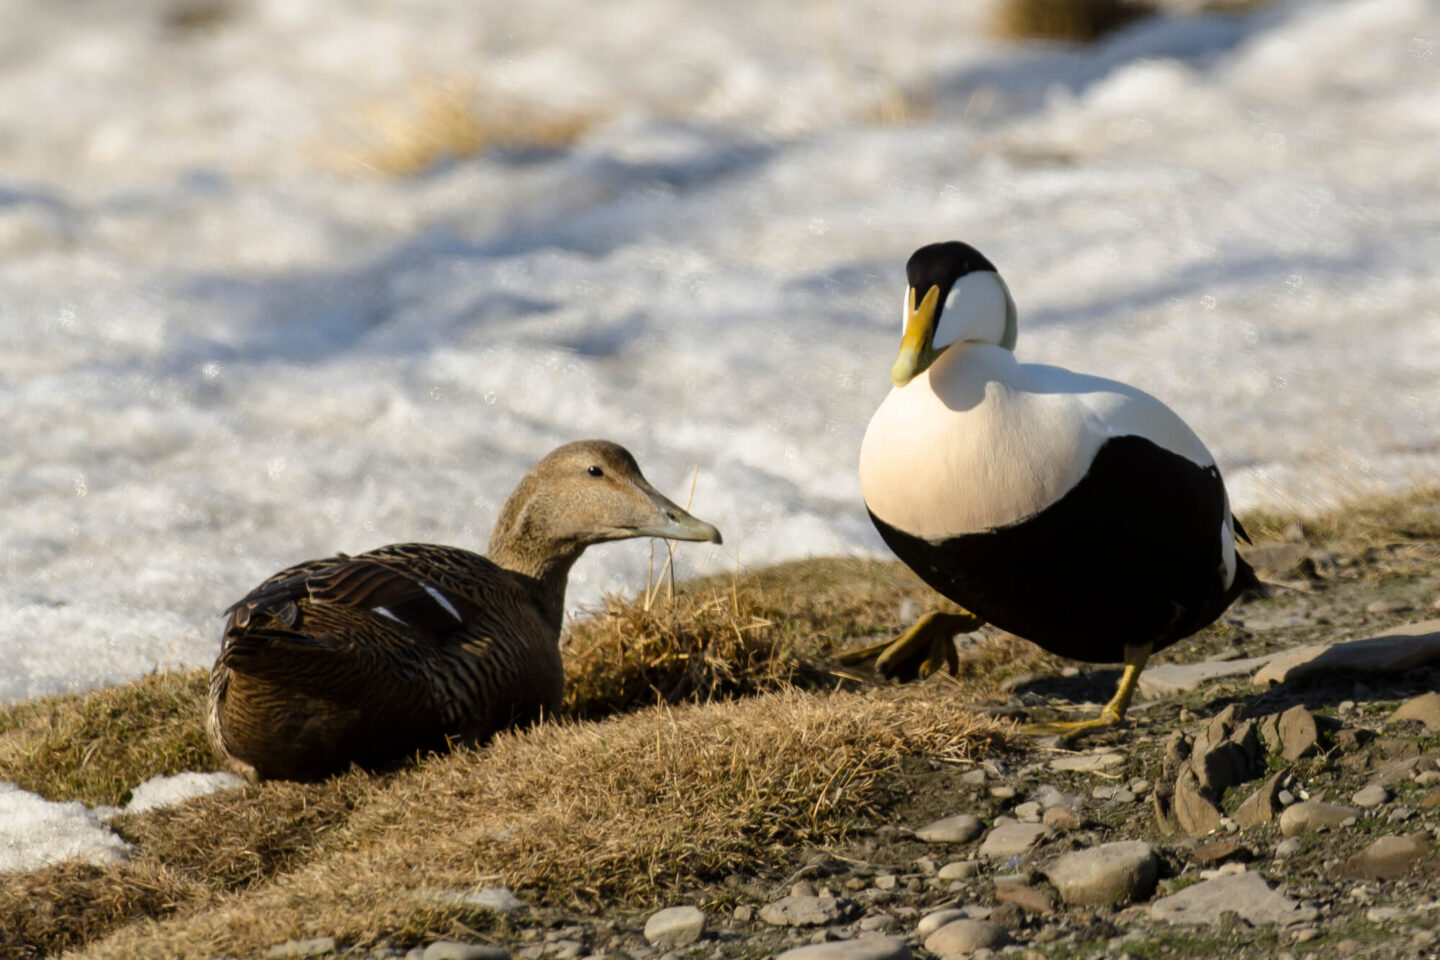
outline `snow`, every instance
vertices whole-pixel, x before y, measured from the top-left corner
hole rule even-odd
[[[128,860],[130,846],[101,822],[96,814],[77,801],[55,803],[6,783],[0,782],[0,873],[23,871],[65,860],[78,859],[99,864]]]
[[[246,781],[236,775],[228,772],[199,772],[187,771],[172,775],[160,775],[151,778],[133,788],[130,799],[121,812],[128,814],[135,814],[174,805],[195,797],[204,796],[215,792],[243,787]]]
[[[1217,455],[1236,507],[1318,508],[1435,478],[1440,459],[1440,150],[1440,8],[1423,0],[1280,2],[1248,15],[1152,19],[1087,49],[1002,44],[985,31],[985,5],[841,0],[824,6],[641,0],[617,8],[568,0],[466,5],[430,0],[362,7],[340,0],[241,3],[210,27],[167,27],[168,1],[122,0],[85,8],[21,0],[0,7],[0,648],[0,701],[84,688],[214,660],[220,611],[270,572],[304,558],[416,539],[483,549],[498,506],[529,465],[562,441],[600,435],[628,445],[655,486],[681,502],[698,465],[693,511],[725,532],[725,545],[679,545],[680,573],[724,571],[808,555],[885,553],[860,504],[855,462],[865,423],[889,387],[906,256],[926,241],[967,239],[999,265],[1019,305],[1021,357],[1133,382],[1177,409]],[[540,115],[585,117],[592,125],[571,147],[493,150],[409,176],[376,175],[370,157],[400,117],[442,87]],[[594,548],[571,575],[571,607],[642,585],[651,547],[636,543]]]

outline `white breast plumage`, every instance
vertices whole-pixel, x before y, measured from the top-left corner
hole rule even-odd
[[[964,343],[945,351],[930,368],[904,386],[892,390],[870,421],[860,452],[860,479],[867,506],[878,518],[912,535],[934,540],[1003,527],[1033,516],[1059,499],[1084,477],[1099,447],[1112,436],[1139,435],[1204,467],[1215,461],[1200,440],[1167,406],[1144,392],[1124,384],[1048,366],[1018,364],[1010,351],[990,344]]]

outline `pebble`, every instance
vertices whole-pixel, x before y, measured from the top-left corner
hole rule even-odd
[[[1053,898],[1043,890],[1024,883],[1016,882],[1000,883],[996,882],[994,895],[997,902],[1003,904],[1012,904],[1038,915],[1045,915],[1054,911],[1055,905]]]
[[[1279,842],[1276,846],[1274,853],[1275,859],[1284,859],[1297,854],[1301,852],[1303,845],[1301,841],[1297,838],[1288,838]]]
[[[990,788],[990,795],[996,799],[1011,799],[1016,796],[1016,792],[1015,788],[1007,785],[1001,785]]]
[[[881,874],[876,877],[874,882],[877,889],[884,891],[890,891],[896,889],[898,882],[898,878],[893,875],[887,874]]]
[[[754,918],[755,912],[753,907],[748,905],[739,905],[734,908],[732,915],[734,920],[740,923],[750,923]]]
[[[1350,807],[1316,801],[1304,801],[1287,807],[1280,817],[1280,826],[1282,834],[1287,837],[1291,837],[1323,829],[1334,829],[1340,827],[1347,820],[1357,816],[1358,811]]]
[[[949,923],[966,917],[967,913],[963,909],[953,908],[945,908],[928,914],[921,918],[916,927],[916,933],[919,937],[924,938]]]
[[[447,898],[467,905],[480,907],[504,915],[512,915],[528,909],[528,904],[519,898],[507,887],[487,887],[476,890],[464,892]]]
[[[912,956],[911,950],[903,937],[869,936],[856,939],[822,943],[790,949],[779,954],[776,960],[909,960]]]
[[[979,949],[1002,947],[1011,941],[1006,930],[997,924],[985,920],[961,919],[947,924],[925,938],[924,947],[928,952],[941,956],[952,954],[973,953]]]
[[[267,960],[290,960],[290,958],[304,958],[318,956],[333,952],[337,946],[334,937],[321,937],[312,939],[298,940],[289,940],[270,947],[266,954]]]
[[[705,928],[705,916],[702,910],[692,905],[680,905],[663,909],[651,915],[644,925],[643,934],[647,942],[662,949],[667,949],[689,945],[699,940]]]
[[[760,919],[773,926],[821,926],[841,921],[850,911],[852,906],[849,902],[830,897],[792,895],[763,906],[759,912]]]
[[[814,884],[807,880],[802,880],[791,885],[789,892],[790,896],[817,896],[818,892]]]
[[[860,930],[865,932],[884,931],[889,931],[899,926],[899,921],[893,916],[889,914],[879,914],[863,918],[859,924]]]
[[[1042,811],[1041,806],[1038,802],[1031,801],[1017,805],[1013,811],[1016,818],[1022,822],[1033,823],[1040,823]]]
[[[975,839],[983,830],[983,825],[979,819],[969,814],[958,814],[935,821],[916,830],[916,837],[922,841],[933,843],[964,843]]]
[[[1352,796],[1352,802],[1363,808],[1371,808],[1376,807],[1390,800],[1390,792],[1386,787],[1380,784],[1372,784],[1361,789]]]
[[[508,960],[510,952],[502,947],[445,940],[431,942],[421,953],[421,960]]]
[[[1080,829],[1083,825],[1081,818],[1071,810],[1062,806],[1053,806],[1045,811],[1042,820],[1045,825],[1059,831],[1068,832]]]
[[[1158,874],[1159,861],[1150,845],[1142,841],[1120,841],[1063,855],[1046,869],[1045,873],[1066,903],[1087,906],[1107,906],[1144,899],[1154,888]]]
[[[1042,824],[1021,823],[1011,821],[996,824],[988,834],[978,850],[980,856],[992,860],[1006,860],[1013,856],[1022,855],[1043,839],[1048,838],[1052,833],[1049,827]]]
[[[1395,599],[1378,599],[1367,604],[1366,611],[1373,614],[1385,614],[1403,612],[1413,609],[1413,605],[1407,601]]]
[[[960,880],[974,878],[982,869],[982,865],[979,861],[971,860],[949,862],[938,870],[938,878],[944,880]]]
[[[1123,764],[1125,757],[1120,753],[1100,753],[1061,757],[1051,761],[1048,766],[1051,770],[1063,772],[1071,772],[1094,773],[1106,771],[1116,766]]]

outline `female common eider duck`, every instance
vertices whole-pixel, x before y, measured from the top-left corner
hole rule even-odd
[[[909,258],[902,343],[890,375],[895,386],[872,417],[861,446],[859,473],[866,506],[885,543],[929,585],[974,615],[930,613],[893,643],[858,651],[847,660],[879,655],[877,669],[889,676],[925,675],[956,658],[951,637],[989,621],[1060,656],[1091,662],[1125,662],[1120,688],[1096,721],[1046,726],[1044,731],[1071,734],[1121,721],[1148,656],[1212,623],[1245,589],[1260,586],[1251,568],[1236,554],[1234,537],[1246,535],[1232,516],[1216,461],[1191,429],[1162,402],[1132,386],[1055,367],[1019,363],[1013,353],[1017,332],[1015,305],[1006,285],[988,259],[968,244],[951,242],[922,247]]]
[[[531,721],[561,705],[564,675],[558,646],[569,569],[590,544],[644,536],[721,543],[718,529],[691,516],[650,486],[627,450],[607,441],[582,441],[559,447],[531,468],[500,511],[486,557],[454,547],[399,543],[362,554],[314,560],[278,572],[230,608],[210,686],[205,728],[211,744],[232,769],[252,778],[317,779],[356,764],[374,767],[454,742],[477,743],[502,728]]]

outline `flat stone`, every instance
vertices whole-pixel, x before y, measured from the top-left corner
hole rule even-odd
[[[1279,785],[1286,772],[1282,770],[1273,774],[1263,782],[1261,786],[1246,798],[1236,810],[1232,818],[1241,829],[1249,829],[1273,820],[1277,809],[1280,804]]]
[[[983,825],[979,819],[969,814],[959,814],[935,821],[916,830],[915,836],[922,841],[933,843],[964,843],[974,840],[983,830]]]
[[[1368,782],[1372,785],[1391,786],[1408,781],[1412,778],[1416,769],[1422,767],[1425,763],[1425,758],[1418,756],[1402,756],[1384,763]]]
[[[1219,827],[1222,816],[1221,811],[1212,800],[1203,793],[1192,770],[1185,768],[1177,778],[1172,799],[1172,809],[1175,820],[1182,831],[1193,836],[1206,834]]]
[[[501,915],[513,915],[528,909],[528,904],[516,896],[508,887],[486,887],[471,891],[460,891],[441,894],[440,899],[447,902],[455,902],[490,910]]]
[[[828,896],[796,896],[792,895],[762,906],[759,912],[760,919],[773,926],[820,926],[834,923],[846,918],[853,910],[853,903]]]
[[[1267,686],[1317,674],[1365,672],[1386,673],[1408,672],[1440,659],[1440,620],[1429,620],[1396,627],[1366,639],[1330,644],[1312,645],[1286,651],[1252,675],[1252,683],[1258,686]]]
[[[1286,925],[1314,920],[1319,913],[1313,908],[1304,907],[1268,886],[1258,873],[1247,872],[1234,874],[1225,874],[1199,883],[1150,904],[1149,913],[1152,918],[1178,924],[1217,924],[1222,914],[1233,911],[1243,920],[1253,925],[1272,924]]]
[[[1313,715],[1302,705],[1297,704],[1281,714],[1277,722],[1277,731],[1280,742],[1282,757],[1287,761],[1293,762],[1315,751],[1318,744],[1318,729]]]
[[[290,958],[304,958],[318,956],[333,952],[336,947],[335,937],[321,937],[312,939],[298,940],[291,940],[272,946],[266,953],[268,960],[290,960]]]
[[[1083,825],[1082,819],[1069,808],[1061,806],[1055,806],[1046,810],[1042,818],[1042,823],[1056,830],[1063,832],[1068,832],[1080,829]]]
[[[1154,888],[1158,874],[1158,860],[1152,848],[1144,841],[1119,841],[1065,854],[1045,869],[1045,873],[1066,903],[1085,906],[1109,906],[1144,899]]]
[[[958,908],[945,908],[928,914],[921,918],[916,927],[916,934],[923,939],[950,922],[968,917],[966,911]]]
[[[1414,721],[1422,722],[1429,732],[1440,730],[1440,692],[1430,691],[1405,701],[1389,718],[1389,722]]]
[[[1024,883],[996,883],[994,896],[998,903],[1016,905],[1031,913],[1044,915],[1054,912],[1055,904],[1053,897],[1045,891]]]
[[[1366,611],[1373,614],[1387,614],[1407,611],[1413,609],[1414,605],[1408,601],[1396,599],[1377,599],[1367,604]]]
[[[1051,829],[1043,824],[1008,822],[994,826],[981,845],[978,852],[981,857],[992,860],[1006,860],[1013,856],[1023,855],[1039,842],[1053,835]]]
[[[428,944],[421,953],[421,960],[508,960],[510,952],[503,947],[446,940],[439,940]]]
[[[1123,764],[1125,758],[1122,754],[1109,752],[1060,757],[1049,762],[1049,768],[1055,771],[1093,773],[1103,772]]]
[[[972,878],[980,873],[984,866],[978,861],[971,860],[949,862],[941,867],[937,874],[938,878],[944,880],[960,880]]]
[[[971,953],[984,948],[992,949],[1005,946],[1011,939],[1007,931],[999,925],[985,920],[961,919],[947,924],[925,938],[924,947],[928,952],[940,956]]]
[[[1249,848],[1233,840],[1215,840],[1196,847],[1189,853],[1190,859],[1207,866],[1216,866],[1227,862],[1250,860],[1253,855]]]
[[[1280,830],[1285,837],[1292,837],[1324,829],[1337,829],[1349,818],[1358,816],[1359,811],[1349,806],[1315,801],[1304,801],[1286,808],[1280,817]]]
[[[1153,700],[1191,691],[1212,680],[1252,673],[1276,658],[1279,653],[1264,656],[1223,661],[1212,660],[1195,663],[1167,663],[1148,667],[1141,673],[1137,688],[1141,700]]]
[[[821,943],[790,949],[779,954],[776,960],[908,960],[913,956],[905,938],[885,936],[865,936],[860,938]]]
[[[1423,834],[1407,836],[1385,836],[1378,839],[1331,870],[1332,879],[1341,878],[1370,881],[1398,879],[1409,875],[1419,868],[1433,869],[1430,844]]]
[[[899,927],[899,922],[893,915],[883,913],[863,918],[859,923],[859,929],[863,932],[879,931],[886,932]]]
[[[651,915],[644,924],[643,935],[648,943],[662,949],[670,949],[695,943],[701,936],[705,926],[705,913],[694,905],[680,905],[663,909]]]
[[[1373,783],[1357,791],[1351,798],[1353,803],[1362,808],[1373,808],[1385,803],[1390,799],[1390,792],[1383,784]]]

